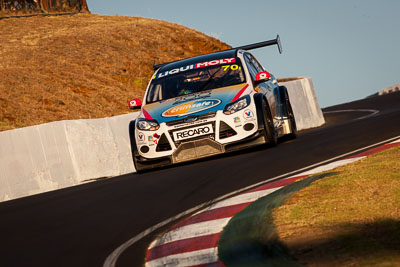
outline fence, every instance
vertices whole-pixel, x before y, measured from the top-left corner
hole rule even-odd
[[[29,14],[48,13],[53,12],[57,13],[62,12],[76,12],[89,11],[86,0],[0,0],[0,16],[9,16],[25,14]]]

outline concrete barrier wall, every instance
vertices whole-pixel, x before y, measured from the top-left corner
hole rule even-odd
[[[132,162],[128,129],[129,122],[137,117],[138,112],[101,119],[92,119],[61,121],[7,131],[0,132],[0,201],[13,199],[76,185],[92,179],[121,175],[135,171]],[[280,83],[288,88],[289,95],[299,129],[305,129],[319,126],[323,124],[323,117],[316,98],[311,78],[304,78]]]
[[[281,79],[282,81],[278,83],[287,87],[290,101],[292,106],[293,112],[295,117],[298,130],[302,130],[322,126],[325,122],[323,115],[317,98],[312,80],[309,76],[304,78],[291,78]]]
[[[118,175],[135,171],[132,163],[128,130],[129,122],[137,117],[138,112],[102,119],[90,119],[53,122],[9,131],[0,132],[0,201],[8,200],[67,187],[79,184],[87,180]]]

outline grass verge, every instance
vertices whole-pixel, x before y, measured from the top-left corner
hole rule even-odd
[[[219,259],[223,261],[226,266],[300,266],[293,257],[291,257],[286,246],[280,240],[275,226],[273,222],[272,211],[302,188],[307,186],[314,181],[334,174],[332,173],[324,173],[326,174],[313,176],[302,180],[287,186],[257,200],[235,215],[224,229],[218,244]]]
[[[400,147],[396,147],[348,165],[335,169],[336,175],[319,180],[296,193],[281,206],[274,211],[273,217],[279,236],[299,263],[309,266],[400,266]]]

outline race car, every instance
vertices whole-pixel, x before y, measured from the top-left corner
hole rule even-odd
[[[168,63],[154,66],[155,71],[148,85],[142,103],[141,99],[132,99],[129,104],[130,109],[141,109],[137,119],[130,122],[129,131],[133,161],[137,172],[228,152],[257,145],[276,146],[278,138],[285,136],[289,138],[295,138],[297,133],[295,120],[287,90],[284,86],[279,86],[275,77],[264,68],[248,50],[276,44],[281,53],[281,46],[278,34],[276,39]]]

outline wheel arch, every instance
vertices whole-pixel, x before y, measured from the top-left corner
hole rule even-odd
[[[132,157],[139,156],[136,143],[136,139],[135,128],[136,120],[131,120],[129,124],[129,133],[131,148]]]
[[[262,101],[264,97],[261,93],[256,93],[255,95],[254,93],[254,99],[256,108],[257,122],[259,131],[260,130],[264,128],[264,122],[262,118]]]
[[[289,110],[287,104],[288,104],[290,100],[289,101],[289,96],[288,91],[286,86],[282,85],[283,86],[279,86],[279,91],[281,104],[283,107],[284,116],[288,116]]]
[[[256,107],[257,117],[258,129],[260,130],[264,129],[264,123],[262,111],[262,101],[265,100],[269,107],[269,103],[266,97],[261,93],[257,93],[254,95],[254,99]],[[269,116],[271,115],[269,114],[268,114]]]

